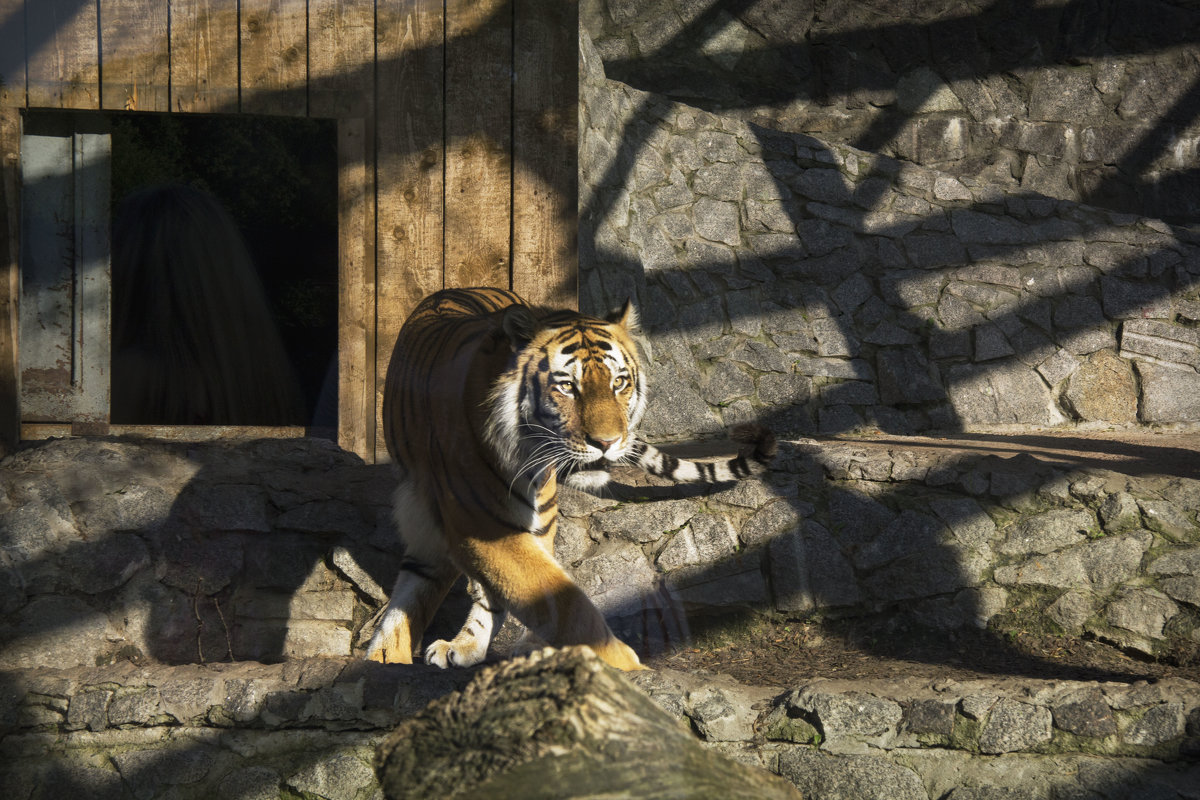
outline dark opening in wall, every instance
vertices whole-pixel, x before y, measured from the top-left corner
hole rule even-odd
[[[109,252],[111,301],[109,418],[113,424],[336,426],[337,342],[337,169],[335,124],[331,121],[285,118],[118,113],[88,114],[31,111],[26,117],[23,160],[29,135],[89,129],[108,150],[104,163],[89,162],[88,172],[106,171],[107,193],[75,191],[74,208],[104,204],[108,208],[87,213],[112,223]]]

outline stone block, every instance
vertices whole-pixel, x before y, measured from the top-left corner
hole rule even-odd
[[[950,212],[951,221],[954,232],[961,242],[970,244],[1009,245],[1017,245],[1030,243],[1036,240],[1028,226],[1014,219],[967,209],[955,209]]]
[[[1030,119],[1077,124],[1079,120],[1102,119],[1108,117],[1108,111],[1099,92],[1094,85],[1090,68],[1084,67],[1040,71],[1033,86],[1029,102]]]
[[[1165,285],[1142,281],[1131,281],[1107,275],[1101,278],[1101,290],[1105,315],[1112,319],[1170,319],[1172,315],[1172,302],[1171,293]]]
[[[1099,690],[1093,688],[1074,691],[1054,704],[1052,708],[1053,723],[1055,727],[1076,735],[1100,738],[1112,735],[1117,732],[1117,725],[1111,709],[1105,701]]]
[[[198,531],[240,531],[268,532],[273,529],[267,516],[267,498],[265,492],[257,486],[229,484],[225,485],[197,484],[193,483],[180,495],[173,509],[172,517],[183,522]]]
[[[1099,350],[1092,354],[1071,376],[1064,397],[1080,420],[1127,425],[1136,422],[1137,408],[1137,384],[1129,363],[1108,350]]]
[[[1086,542],[1089,533],[1096,528],[1096,517],[1086,509],[1057,509],[1028,517],[1014,524],[997,550],[1004,555],[1047,554]]]
[[[595,553],[585,559],[571,572],[579,585],[602,612],[608,615],[622,616],[640,613],[648,598],[656,594],[658,585],[658,575],[650,566],[640,549],[631,542],[609,539],[601,543]]]
[[[948,379],[949,398],[957,415],[959,424],[1023,424],[1044,425],[1057,423],[1061,418],[1049,389],[1036,373],[1028,369],[1018,361],[1010,359],[981,365],[956,365],[949,370]]]
[[[1122,326],[1120,339],[1122,355],[1131,358],[1145,356],[1156,360],[1183,365],[1200,370],[1200,338],[1193,329],[1152,320],[1129,320]]]
[[[1158,500],[1150,498],[1139,498],[1138,503],[1146,523],[1146,527],[1176,541],[1195,539],[1200,530],[1179,506],[1169,500]]]
[[[761,565],[761,553],[757,551],[741,551],[717,563],[701,564],[676,570],[667,577],[666,581],[674,595],[688,611],[708,611],[744,607],[760,607],[769,602],[769,596]]]
[[[822,798],[832,800],[927,800],[929,796],[916,772],[893,762],[881,755],[832,755],[816,749],[802,747],[786,749],[779,754],[778,772],[796,786],[804,797]]]
[[[1178,739],[1183,736],[1185,729],[1185,720],[1182,703],[1176,702],[1167,702],[1148,709],[1142,717],[1125,731],[1122,737],[1126,743],[1138,746],[1151,747]]]
[[[1089,596],[1077,591],[1067,591],[1048,607],[1046,612],[1050,619],[1059,625],[1069,634],[1077,634],[1081,632],[1084,625],[1095,612],[1095,608]]]
[[[1105,530],[1110,533],[1121,533],[1141,527],[1142,519],[1139,504],[1135,498],[1128,492],[1113,492],[1106,497],[1098,510],[1100,520]]]
[[[1057,349],[1054,353],[1039,364],[1036,369],[1050,387],[1055,387],[1063,380],[1071,376],[1080,365],[1080,361],[1068,352],[1062,349]]]
[[[875,737],[895,732],[903,716],[903,712],[899,704],[892,700],[861,692],[834,693],[821,691],[813,687],[807,687],[793,693],[787,700],[788,706],[816,720],[827,741],[850,737]]]
[[[880,351],[876,360],[879,376],[880,402],[886,405],[908,404],[939,401],[944,399],[946,394],[942,386],[937,367],[926,359],[920,352],[910,348],[900,349],[885,349]]]
[[[1140,421],[1146,424],[1200,422],[1200,375],[1195,370],[1138,360],[1135,367],[1141,380],[1141,400],[1139,408]]]
[[[1164,626],[1179,610],[1177,604],[1164,594],[1155,590],[1134,588],[1124,591],[1110,602],[1105,612],[1106,621],[1113,626],[1124,629],[1151,640],[1162,639]]]
[[[288,776],[283,783],[290,789],[302,796],[312,796],[340,800],[351,800],[376,787],[375,773],[371,765],[349,754],[338,754],[330,758],[315,760]]]
[[[979,747],[981,752],[992,755],[1014,752],[1031,749],[1051,740],[1052,715],[1050,710],[1044,707],[1022,702],[1005,697],[1000,699],[992,709],[979,735]]]

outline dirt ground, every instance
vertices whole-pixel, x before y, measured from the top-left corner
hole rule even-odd
[[[746,684],[789,688],[819,677],[842,679],[885,679],[912,678],[965,680],[1002,677],[1019,677],[1048,680],[1108,681],[1127,683],[1156,680],[1173,676],[1200,682],[1200,657],[1181,658],[1172,663],[1149,661],[1099,641],[1065,637],[1026,635],[1007,638],[989,631],[962,631],[951,634],[917,629],[897,630],[885,624],[842,621],[829,623],[789,620],[761,620],[750,631],[714,644],[697,641],[691,647],[644,659],[654,669],[668,668],[692,673],[703,671],[728,675]]]
[[[1029,634],[1006,637],[990,631],[963,631],[950,634],[906,628],[889,619],[826,622],[760,619],[750,624],[720,625],[707,633],[698,633],[691,646],[645,659],[649,667],[720,673],[752,685],[791,687],[813,678],[880,679],[907,677],[960,680],[1004,676],[1044,679],[1131,682],[1176,676],[1200,682],[1200,652],[1179,654],[1169,662],[1156,662],[1096,640]],[[1200,478],[1200,432],[1058,431],[1015,434],[956,434],[952,436],[900,437],[884,434],[820,439],[827,442],[846,442],[868,448],[940,451],[948,456],[993,455],[1005,458],[1025,453],[1066,468],[1101,468],[1146,479]]]

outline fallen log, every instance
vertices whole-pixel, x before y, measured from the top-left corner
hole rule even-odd
[[[655,800],[670,798],[715,798],[741,800],[798,800],[801,794],[785,780],[760,769],[740,764],[704,748],[696,738],[623,676],[605,665],[586,647],[545,650],[483,670],[465,689],[433,702],[418,715],[398,726],[379,747],[376,772],[388,800],[415,798],[543,798],[551,800],[622,797]]]

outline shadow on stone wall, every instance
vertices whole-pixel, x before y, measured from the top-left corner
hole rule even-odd
[[[1186,399],[1200,391],[1195,333],[1200,257],[1193,234],[1028,192],[1003,190],[743,121],[818,92],[819,73],[794,82],[796,64],[818,57],[817,42],[748,51],[736,72],[714,69],[709,37],[719,35],[721,15],[746,16],[755,3],[711,4],[679,29],[672,17],[646,57],[608,59],[609,76],[662,96],[605,84],[599,58],[584,34],[581,76],[588,126],[580,137],[587,203],[581,204],[582,307],[597,314],[632,295],[639,301],[653,353],[657,401],[644,426],[652,436],[676,438],[755,418],[784,435],[870,430],[898,433],[1008,425],[1025,428],[1086,421],[1110,424],[1199,421]],[[704,604],[703,592],[729,592],[748,606],[781,608],[780,598],[807,593],[789,612],[864,607],[903,617],[927,597],[949,598],[957,624],[981,624],[1001,611],[982,592],[978,548],[963,537],[995,523],[972,499],[931,512],[925,488],[899,477],[871,497],[825,498],[802,449],[793,455],[799,485],[776,486],[798,528],[767,547],[768,559],[742,536],[733,546],[747,549],[675,581],[668,595],[682,609]],[[980,18],[944,26],[899,25],[848,35],[834,44],[848,53],[866,52],[886,38],[894,50],[914,38],[943,51]],[[1135,173],[1162,155],[1170,130],[1194,124],[1200,113],[1197,81],[1130,152],[1121,170]],[[1050,64],[1041,54],[1019,49],[985,55],[994,63],[981,73],[960,62],[956,79],[984,81],[1003,71]],[[1011,494],[1053,495],[1055,477],[1018,459]],[[889,108],[855,144],[880,147],[906,124],[903,109]],[[1086,41],[1052,50],[1062,65],[1099,54]],[[1138,564],[1154,538],[1148,532],[1136,539],[1111,538]],[[646,616],[676,619],[681,614],[661,612],[663,592],[643,592]],[[836,91],[868,91],[875,72],[837,73],[851,84]],[[1194,34],[1173,31],[1146,50],[1194,44]],[[984,481],[975,460],[949,461],[941,468]],[[1198,191],[1191,170],[1169,177],[1189,199]],[[1113,361],[1126,372],[1114,384],[1082,379],[1109,372]],[[834,516],[833,502],[842,502],[842,526],[821,526],[812,518]],[[1065,492],[1063,501],[1095,506],[1106,498]],[[1063,25],[1082,22],[1083,4],[1067,4]],[[752,66],[760,58],[787,78],[774,82]],[[1101,182],[1086,196],[1097,201],[1118,193]],[[1031,23],[1025,34],[1044,36],[1045,25]],[[1133,207],[1140,212],[1161,210],[1148,200]]]
[[[964,175],[1125,212],[1192,224],[1200,207],[1200,165],[1194,150],[1200,111],[1200,69],[1194,53],[1199,19],[1194,8],[1167,0],[1141,4],[1082,0],[1034,5],[1023,0],[982,0],[952,5],[806,1],[784,4],[746,0],[726,3],[686,4],[666,0],[636,6],[599,0],[585,4],[584,24],[603,51],[607,75],[628,85],[707,110],[759,122],[773,129],[805,132]]]

